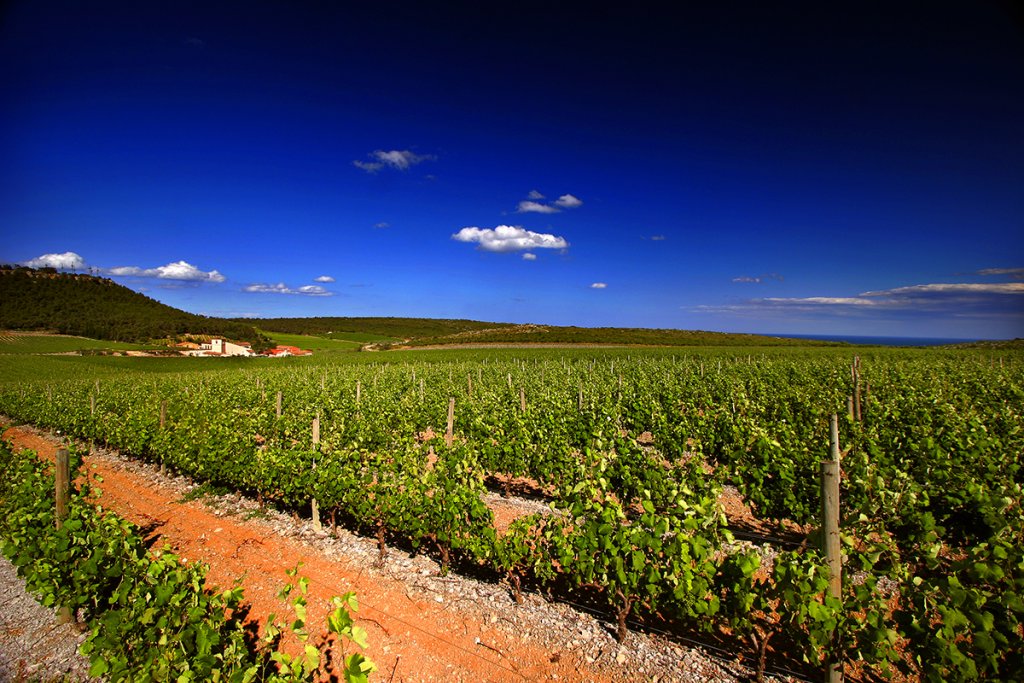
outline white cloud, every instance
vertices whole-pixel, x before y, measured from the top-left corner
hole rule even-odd
[[[391,226],[390,225],[390,224],[386,222],[379,222],[375,224],[374,223],[374,228],[377,229],[385,229]]]
[[[533,253],[527,252],[522,255],[523,260],[532,261],[533,261],[537,260],[537,256]]]
[[[577,208],[584,203],[578,198],[570,194],[563,194],[553,203],[557,206],[563,208]]]
[[[223,282],[227,279],[216,270],[205,272],[183,260],[155,268],[145,269],[135,266],[124,266],[112,268],[107,271],[110,275],[122,277],[143,277],[170,280],[202,282],[213,282],[218,283]]]
[[[499,225],[495,229],[474,227],[466,227],[452,235],[452,239],[462,242],[477,243],[482,251],[507,252],[535,249],[564,249],[569,246],[568,242],[562,237],[530,231],[518,226]]]
[[[386,167],[402,171],[406,171],[413,166],[426,161],[435,159],[434,155],[420,155],[407,150],[376,150],[369,155],[374,161],[364,161],[356,160],[352,162],[356,167],[373,174]]]
[[[519,202],[516,209],[517,213],[537,213],[550,214],[560,212],[560,209],[556,207],[528,200],[524,200]]]
[[[880,319],[909,315],[927,315],[945,318],[965,317],[998,318],[1007,317],[1018,318],[1024,309],[1024,282],[1006,283],[936,283],[898,287],[884,290],[868,291],[849,296],[771,297],[750,299],[733,304],[716,306],[699,306],[693,309],[698,312],[739,314],[792,313],[813,316],[830,315]]]
[[[67,270],[82,269],[86,267],[86,263],[80,255],[74,252],[69,251],[59,254],[44,254],[21,264],[33,268],[38,268],[49,267],[61,270]]]
[[[775,273],[769,273],[767,274],[763,274],[759,276],[740,276],[732,278],[732,282],[737,283],[753,283],[758,284],[763,283],[768,280],[776,280],[780,282],[784,282],[784,278],[782,275]]]
[[[544,195],[536,190],[531,190],[526,199],[519,202],[516,211],[518,213],[536,213],[549,214],[558,213],[563,209],[570,209],[577,208],[583,204],[583,201],[571,194],[567,194],[561,195],[555,202],[545,203],[538,201],[544,199]]]
[[[961,294],[1024,294],[1024,283],[956,284],[938,284],[917,285],[902,287],[886,290],[864,292],[859,296],[868,297],[902,296],[918,294],[952,293]]]
[[[667,238],[663,235],[654,235],[649,238],[653,241],[663,241]]]
[[[353,165],[369,173],[374,173],[380,170],[384,167],[384,164],[379,162],[366,162],[357,160],[353,160]]]
[[[295,295],[318,296],[332,296],[334,292],[331,292],[318,285],[310,285],[302,286],[296,289],[289,287],[282,282],[274,284],[255,283],[249,285],[244,288],[244,292],[257,293],[266,293]]]
[[[879,302],[857,297],[816,297],[794,298],[777,298],[770,297],[757,300],[771,304],[784,305],[839,305],[862,306],[873,306],[878,304]]]
[[[607,284],[603,282],[595,282],[590,285],[590,288],[595,289],[603,289],[607,288]]]
[[[978,271],[974,274],[985,276],[991,276],[1006,275],[1014,279],[1024,279],[1024,268],[989,268]]]
[[[314,279],[315,282],[326,283],[331,283],[335,282],[335,278],[331,276],[325,275],[321,275]]]

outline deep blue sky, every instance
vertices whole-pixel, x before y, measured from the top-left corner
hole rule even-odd
[[[374,315],[449,317],[556,324],[662,327],[755,332],[981,338],[1024,337],[1024,28],[1009,4],[978,2],[620,3],[611,8],[553,3],[206,2],[41,2],[7,2],[0,18],[0,261],[92,268],[166,303],[197,313],[231,316]]]

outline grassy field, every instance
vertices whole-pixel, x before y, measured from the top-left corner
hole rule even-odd
[[[58,335],[51,335],[35,333],[9,332],[0,332],[0,355],[7,354],[23,355],[28,354],[48,354],[103,350],[119,351],[136,350],[152,347],[140,344],[95,340],[76,336]]]
[[[393,337],[384,336],[377,334],[365,332],[359,332],[339,331],[337,332],[329,332],[323,335],[328,338],[336,340],[356,342],[360,343],[391,342],[398,341]]]
[[[268,332],[267,335],[275,344],[293,346],[316,352],[330,351],[335,352],[351,352],[359,349],[363,342],[359,340],[351,340],[343,338],[313,336],[272,332]]]

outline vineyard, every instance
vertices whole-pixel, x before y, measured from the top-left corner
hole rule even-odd
[[[758,675],[775,662],[814,678],[831,662],[846,663],[847,672],[865,678],[893,673],[927,680],[1024,679],[1024,512],[1021,507],[1024,455],[1024,359],[1018,352],[892,350],[822,350],[518,350],[364,354],[284,365],[242,361],[209,369],[154,360],[151,373],[126,364],[68,372],[70,359],[33,359],[0,385],[0,414],[124,452],[330,526],[344,526],[378,540],[380,564],[388,561],[387,547],[430,553],[445,571],[467,572],[507,583],[513,602],[526,590],[596,607],[627,646],[631,628],[715,635],[743,653]],[[838,597],[829,592],[829,572],[821,547],[821,462],[829,457],[831,415],[839,415],[842,581]],[[484,499],[489,491],[543,501],[543,510],[499,526]],[[720,502],[725,488],[737,490],[770,534],[745,532],[727,519]]]

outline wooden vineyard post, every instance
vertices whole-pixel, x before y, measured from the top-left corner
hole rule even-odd
[[[842,563],[839,530],[839,514],[840,454],[838,428],[838,415],[832,414],[830,426],[830,459],[821,462],[822,488],[822,545],[829,572],[829,596],[837,599],[841,599],[842,575]],[[829,659],[825,680],[829,683],[841,683],[843,676],[843,666],[841,661]]]
[[[467,373],[467,377],[468,397],[472,400],[473,392],[473,383],[471,373]]]
[[[318,450],[320,442],[320,419],[319,415],[312,421],[312,439],[314,451],[312,469],[316,470],[316,451]],[[311,516],[314,529],[318,532],[322,530],[322,526],[319,512],[318,501],[314,495],[311,499]]]
[[[162,400],[160,405],[159,422],[159,427],[162,432],[166,426],[167,408],[167,400]],[[160,474],[166,474],[166,466],[164,462],[164,456],[160,455]]]
[[[455,405],[455,397],[450,398],[448,409],[447,424],[445,436],[445,443],[448,448],[452,447],[453,441],[454,413]]]
[[[526,407],[525,392],[523,387],[521,386],[519,391],[520,405],[521,412],[524,413],[526,412]]]
[[[356,388],[356,405],[358,409],[361,402],[361,381],[357,379]]]
[[[851,368],[853,389],[852,404],[852,416],[855,421],[861,421],[861,411],[860,374],[860,360],[859,356],[855,356]]]
[[[90,401],[90,416],[92,420],[95,420],[96,410],[96,394],[91,392],[89,397]],[[89,452],[91,455],[94,451],[94,441],[90,438],[89,445]]]
[[[421,378],[419,382],[419,392],[420,402],[422,405],[424,398],[424,380]]]
[[[283,396],[282,391],[278,391],[276,395],[276,417],[279,418],[283,415],[282,414]]]
[[[64,520],[67,516],[70,498],[70,478],[69,453],[66,448],[58,448],[56,456],[55,485],[56,523],[56,528],[60,529]]]
[[[583,408],[583,402],[584,400],[582,384],[578,388],[578,411],[582,412]]]
[[[69,453],[66,448],[58,448],[56,455],[55,482],[55,504],[56,508],[55,525],[58,530],[62,527],[64,521],[68,516],[70,500],[70,470]],[[58,623],[66,624],[74,622],[74,616],[68,606],[61,606],[58,611]]]

